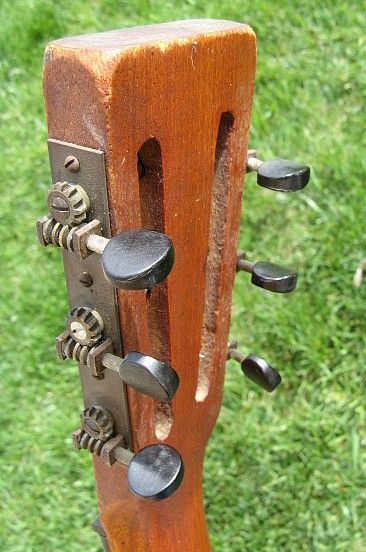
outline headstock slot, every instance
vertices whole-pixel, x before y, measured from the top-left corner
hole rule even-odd
[[[229,111],[221,114],[218,128],[215,152],[211,204],[210,222],[208,244],[208,251],[205,272],[206,270],[205,302],[202,331],[201,346],[199,358],[197,388],[195,397],[197,402],[203,402],[207,396],[210,389],[211,373],[214,368],[214,358],[217,345],[216,339],[218,307],[221,294],[221,282],[223,266],[223,250],[225,243],[226,211],[229,181],[228,175],[231,158],[231,136],[234,130],[234,117]]]
[[[150,138],[141,145],[137,154],[137,169],[139,184],[140,205],[141,227],[161,232],[165,232],[164,217],[164,179],[161,146],[156,138]],[[166,282],[153,289],[146,291],[146,305],[150,346],[158,358],[170,364],[171,360],[169,322],[169,309]],[[154,424],[156,437],[160,440],[165,440],[168,436],[173,423],[172,404],[158,401],[155,405]]]

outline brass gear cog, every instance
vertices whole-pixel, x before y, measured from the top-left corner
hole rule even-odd
[[[114,421],[112,416],[103,406],[92,406],[84,410],[81,415],[81,427],[89,436],[101,441],[107,441],[113,435],[114,429]]]
[[[104,327],[104,324],[102,319],[98,312],[89,307],[77,307],[70,312],[67,318],[67,329],[71,337],[79,344],[89,346],[93,346],[100,341]]]
[[[47,201],[50,213],[55,220],[65,226],[75,226],[83,222],[86,218],[88,209],[90,208],[90,204],[88,196],[81,186],[69,183],[65,181],[56,183],[49,189]]]

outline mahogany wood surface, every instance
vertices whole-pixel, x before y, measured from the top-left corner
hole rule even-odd
[[[44,89],[49,132],[51,138],[103,150],[106,156],[106,166],[113,235],[127,228],[147,227],[166,232],[173,240],[176,258],[174,268],[166,281],[149,292],[119,290],[118,299],[123,351],[136,350],[171,363],[180,376],[180,387],[172,403],[158,403],[132,390],[128,392],[134,450],[159,441],[172,445],[181,453],[185,464],[185,478],[177,492],[165,501],[148,503],[131,495],[127,485],[125,467],[116,464],[109,468],[96,456],[94,464],[101,518],[112,552],[205,552],[210,550],[202,502],[201,479],[205,445],[218,415],[222,396],[242,190],[255,71],[255,36],[248,26],[233,22],[216,20],[190,20],[55,40],[45,50]]]

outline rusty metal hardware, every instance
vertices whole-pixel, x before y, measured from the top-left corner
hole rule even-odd
[[[37,222],[38,236],[45,246],[51,243],[62,247],[70,311],[75,316],[68,319],[68,330],[56,339],[56,346],[60,358],[72,358],[79,363],[80,378],[84,403],[86,408],[96,404],[102,404],[113,416],[116,433],[123,436],[124,445],[129,449],[131,442],[129,416],[125,385],[118,374],[110,370],[106,371],[100,378],[94,377],[88,366],[87,361],[90,350],[99,346],[102,340],[108,338],[109,350],[117,355],[122,354],[118,315],[116,303],[115,288],[106,280],[98,254],[93,253],[84,258],[80,253],[85,233],[95,231],[107,238],[111,238],[104,158],[102,151],[51,139],[48,142],[53,192],[49,194],[48,199],[51,213]],[[77,210],[78,216],[66,225],[62,214],[67,207]],[[80,202],[82,198],[83,205],[84,219],[80,221]],[[80,308],[85,308],[80,321],[76,315]],[[52,216],[56,214],[56,209],[60,210],[59,221]],[[56,186],[57,183],[67,183],[67,186]]]
[[[135,351],[128,352],[124,358],[113,354],[113,345],[110,339],[101,340],[104,324],[102,319],[97,311],[84,307],[80,307],[70,312],[67,318],[67,330],[56,338],[56,350],[60,360],[71,359],[76,360],[89,367],[93,376],[102,380],[106,369],[117,373],[124,383],[143,393],[148,395],[159,401],[171,401],[178,388],[179,378],[176,372],[169,364]]]
[[[272,393],[281,382],[281,377],[278,371],[267,363],[264,359],[252,353],[247,356],[244,355],[237,350],[238,343],[235,341],[229,343],[228,348],[227,360],[232,359],[239,363],[244,374],[249,379],[267,391]]]
[[[297,274],[293,268],[285,267],[269,262],[264,262],[264,261],[253,263],[246,260],[246,252],[240,251],[237,256],[237,261],[236,270],[250,273],[252,275],[251,279],[251,283],[261,288],[277,293],[288,293],[292,291],[296,288],[297,280]]]
[[[98,456],[109,466],[117,462],[128,466],[127,478],[131,492],[137,496],[146,500],[153,501],[161,500],[171,496],[180,485],[184,474],[184,465],[180,454],[172,447],[162,444],[148,445],[135,454],[124,447],[124,439],[122,435],[114,433],[114,422],[113,417],[103,406],[93,406],[84,410],[81,415],[81,427],[72,434],[75,449],[85,449]]]
[[[54,245],[74,254],[80,262],[92,256],[95,260],[95,253],[101,256],[101,264],[105,278],[116,287],[126,289],[149,289],[161,282],[169,275],[174,263],[174,247],[169,237],[162,233],[146,229],[137,229],[127,230],[111,238],[108,210],[103,152],[53,140],[48,140],[53,183],[48,193],[49,214],[37,220],[37,233],[39,242],[43,246]]]
[[[44,246],[53,245],[73,252],[82,261],[94,253],[101,255],[101,262],[106,279],[116,287],[126,289],[149,289],[164,280],[170,272],[174,263],[174,250],[173,243],[167,235],[147,229],[136,229],[123,232],[109,239],[101,235],[102,231],[100,221],[96,219],[84,224],[80,224],[76,215],[77,210],[66,204],[66,199],[59,196],[51,196],[51,206],[52,214],[38,219],[37,224],[37,233],[40,244]],[[61,223],[62,215],[78,227]],[[84,216],[85,211],[81,211]]]
[[[104,442],[111,438],[114,430],[114,421],[110,413],[102,406],[92,406],[84,410],[81,415],[81,428],[91,436],[96,439]]]
[[[247,172],[255,171],[257,174],[257,183],[261,186],[275,191],[286,192],[292,192],[297,191],[303,188],[308,184],[310,177],[310,167],[291,160],[281,159],[276,159],[264,161],[257,158],[255,150],[249,150],[247,158]]]
[[[131,438],[126,388],[127,384],[159,401],[170,401],[178,388],[179,379],[176,373],[168,364],[133,350],[122,357],[114,286],[130,289],[149,289],[167,277],[174,263],[173,244],[167,235],[149,230],[129,230],[111,238],[103,152],[54,140],[48,140],[53,184],[48,194],[49,214],[36,222],[39,241],[45,246],[52,244],[62,248],[70,307],[70,312],[66,321],[66,329],[56,340],[57,354],[62,359],[70,358],[78,361],[85,408],[81,416],[81,426],[73,435],[74,446],[79,449],[83,448],[101,457],[108,466],[118,462],[128,465],[128,480],[132,492],[148,500],[160,500],[169,496],[178,488],[183,476],[183,462],[178,452],[166,445],[151,445],[134,454],[130,451]]]
[[[64,167],[73,173],[78,172],[80,169],[80,163],[78,159],[73,155],[68,155],[70,156],[67,156],[64,162]]]
[[[104,324],[102,318],[98,312],[88,307],[81,306],[72,310],[67,317],[67,330],[69,335],[79,344],[87,346],[93,346],[101,340],[102,333],[104,328]]]
[[[90,206],[89,198],[81,186],[72,184],[66,181],[56,183],[49,189],[47,201],[50,214],[52,218],[63,225],[70,226],[74,226],[83,222],[86,218],[88,210]]]

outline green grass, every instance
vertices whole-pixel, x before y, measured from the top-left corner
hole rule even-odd
[[[51,551],[74,552],[101,550],[98,541],[88,527],[97,512],[89,455],[75,454],[68,440],[82,406],[73,363],[56,364],[53,346],[54,336],[61,331],[67,306],[59,251],[41,249],[35,241],[34,220],[44,212],[49,176],[41,84],[42,55],[46,42],[62,35],[189,17],[216,17],[248,22],[258,34],[258,69],[250,141],[262,157],[281,156],[303,159],[313,166],[311,185],[304,191],[293,195],[277,195],[256,186],[252,175],[246,181],[240,244],[254,259],[267,258],[298,266],[301,276],[297,293],[287,297],[271,295],[249,285],[246,275],[238,275],[234,295],[232,335],[238,338],[245,352],[256,351],[281,369],[284,382],[272,397],[242,378],[236,365],[229,363],[222,412],[208,447],[204,483],[206,508],[214,552],[360,552],[366,550],[365,399],[365,316],[366,282],[359,290],[352,285],[353,274],[360,258],[366,254],[365,123],[363,108],[366,92],[364,10],[358,0],[233,0],[229,1],[67,0],[2,0],[0,8],[0,75],[1,297],[0,490],[0,549],[9,552]]]

